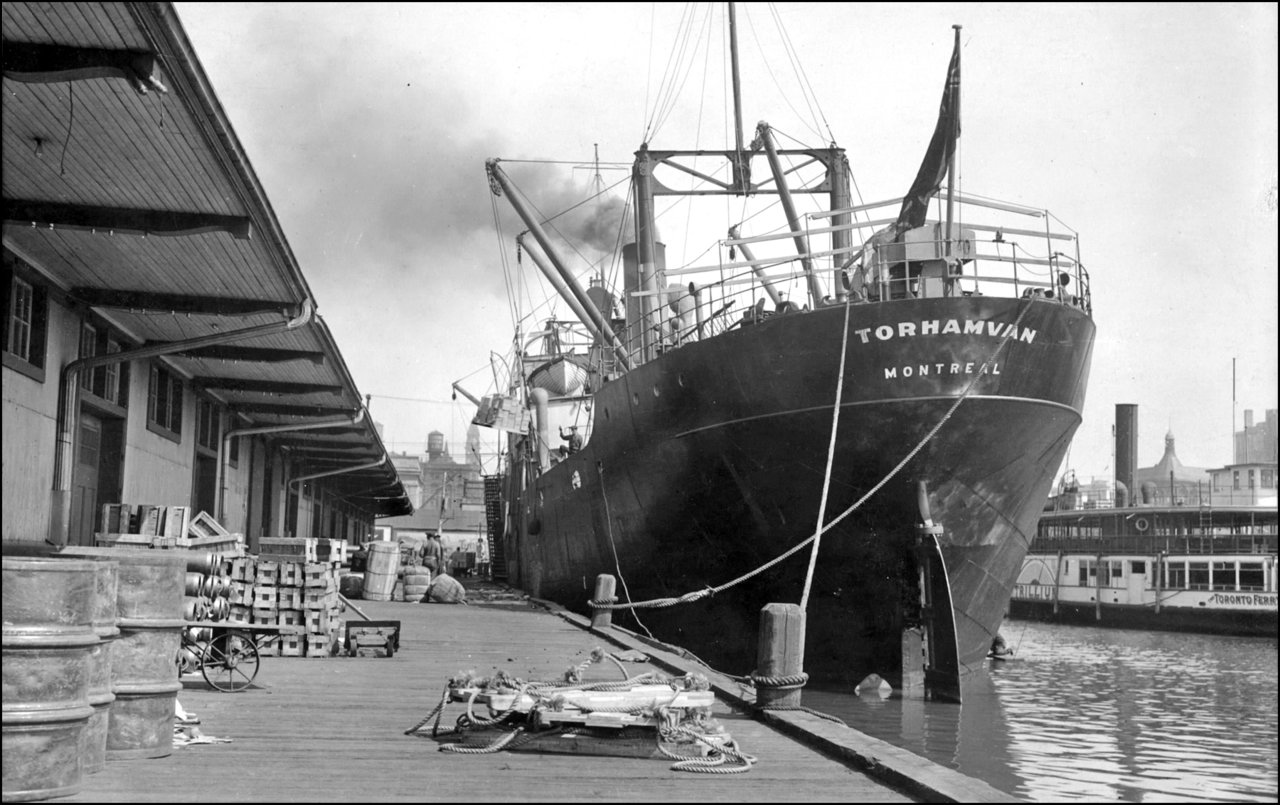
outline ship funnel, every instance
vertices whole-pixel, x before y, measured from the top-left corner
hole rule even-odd
[[[1144,505],[1149,505],[1153,503],[1155,497],[1156,485],[1153,481],[1146,481],[1141,486],[1141,500]]]
[[[1126,490],[1137,490],[1136,475],[1138,440],[1138,406],[1134,404],[1116,404],[1115,437],[1115,479],[1118,485],[1123,485]]]

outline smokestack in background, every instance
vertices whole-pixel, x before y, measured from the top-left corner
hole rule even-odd
[[[1137,490],[1135,483],[1138,445],[1138,413],[1136,404],[1117,404],[1115,424],[1115,463],[1116,481],[1123,485],[1126,490]]]

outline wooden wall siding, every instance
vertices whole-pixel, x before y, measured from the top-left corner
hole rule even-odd
[[[550,679],[585,659],[593,648],[621,649],[542,610],[532,608],[357,602],[371,618],[401,620],[401,650],[392,658],[263,658],[254,688],[235,694],[212,692],[199,676],[186,676],[178,699],[186,710],[198,713],[203,734],[231,739],[231,743],[177,747],[169,757],[142,761],[110,761],[102,772],[84,776],[81,792],[58,802],[478,802],[511,801],[780,802],[912,802],[911,798],[718,702],[714,716],[758,763],[746,774],[716,775],[672,771],[668,760],[511,752],[466,756],[439,751],[435,741],[402,734],[430,712],[449,677],[467,669],[486,675],[501,669],[526,679]],[[588,668],[587,681],[616,681],[621,674],[609,661]],[[661,669],[645,664],[627,663],[630,673]],[[443,724],[462,712],[453,704]]]

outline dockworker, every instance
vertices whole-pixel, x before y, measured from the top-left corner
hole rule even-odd
[[[444,548],[438,533],[432,532],[428,537],[427,543],[424,547],[424,553],[423,564],[427,567],[434,573],[444,571]]]
[[[560,437],[564,440],[568,442],[567,448],[570,455],[578,452],[583,448],[583,440],[581,435],[579,434],[577,425],[571,425],[567,435],[563,426],[559,429]]]
[[[460,577],[464,575],[466,570],[466,557],[459,546],[450,557],[451,574],[456,577]]]

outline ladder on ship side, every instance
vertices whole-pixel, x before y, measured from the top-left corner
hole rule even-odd
[[[507,580],[508,574],[505,560],[503,527],[504,523],[501,494],[501,475],[484,476],[484,494],[488,547],[490,559],[491,575],[494,580]]]

